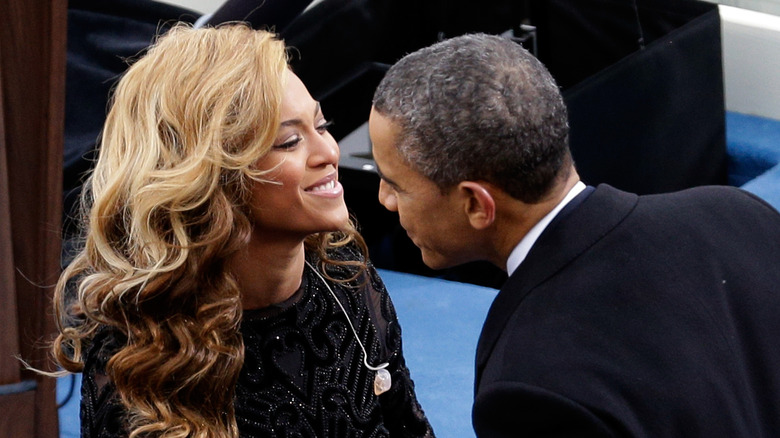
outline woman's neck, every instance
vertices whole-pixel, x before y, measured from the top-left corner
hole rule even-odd
[[[295,293],[300,286],[304,267],[305,258],[303,241],[284,242],[262,239],[254,235],[248,246],[230,259],[229,266],[237,281],[242,294],[242,305],[245,310],[262,308],[285,301]]]

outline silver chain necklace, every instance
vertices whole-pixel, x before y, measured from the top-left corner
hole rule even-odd
[[[367,358],[367,352],[359,337],[357,332],[348,315],[344,307],[324,277],[307,261],[304,262],[316,275],[320,279],[336,302],[343,313],[350,328],[354,335],[357,342],[362,350],[364,366],[368,369],[375,372],[373,387],[375,395],[379,395],[390,389],[392,382],[391,376],[387,368],[389,364],[387,362],[374,366],[369,365]]]

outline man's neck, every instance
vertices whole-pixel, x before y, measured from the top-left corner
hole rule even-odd
[[[499,201],[504,205],[498,209],[496,233],[493,246],[495,250],[494,257],[490,261],[502,269],[507,269],[507,261],[511,253],[529,232],[545,217],[558,206],[580,180],[576,170],[572,169],[567,178],[561,182],[543,199],[537,203],[530,204],[507,196]]]

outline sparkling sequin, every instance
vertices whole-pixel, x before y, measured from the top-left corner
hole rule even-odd
[[[357,289],[331,282],[333,289],[349,313],[360,339],[365,345],[370,363],[388,362],[396,382],[381,399],[375,391],[376,376],[381,373],[368,370],[363,366],[362,353],[340,310],[329,293],[307,268],[299,295],[285,306],[269,312],[247,312],[241,326],[241,333],[245,347],[245,361],[236,387],[235,400],[236,421],[242,438],[296,436],[340,437],[347,436],[398,437],[419,437],[432,436],[432,432],[417,401],[401,352],[400,334],[391,301],[375,272],[371,269],[372,278],[353,282],[365,286]],[[123,417],[116,412],[122,404],[96,405],[102,395],[91,389],[82,400],[82,410],[90,413],[87,424],[83,424],[82,437],[94,437],[105,423]],[[94,385],[95,374],[85,375],[85,385]],[[87,360],[96,360],[97,350],[93,350]],[[336,277],[347,272],[327,272]],[[345,258],[353,258],[355,254],[341,254]],[[105,437],[128,435],[119,432]]]

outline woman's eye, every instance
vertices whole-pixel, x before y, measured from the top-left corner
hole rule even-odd
[[[321,133],[327,132],[333,124],[333,122],[331,121],[326,121],[316,127],[317,131]]]
[[[274,149],[281,150],[286,150],[290,149],[294,147],[301,141],[301,137],[299,136],[295,136],[282,143],[273,146]]]

